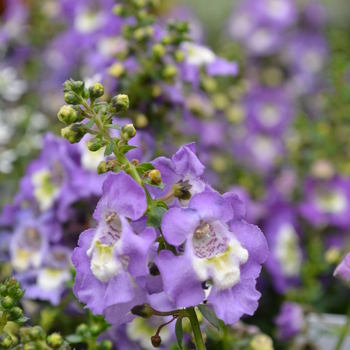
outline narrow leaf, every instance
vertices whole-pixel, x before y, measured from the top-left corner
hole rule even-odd
[[[17,319],[12,321],[12,322],[19,323],[23,323],[30,319],[30,318],[27,317],[22,315],[22,316]]]
[[[182,317],[179,317],[176,322],[175,327],[175,332],[177,341],[180,348],[181,350],[182,348],[183,331],[182,322]]]
[[[76,334],[73,334],[69,335],[65,337],[68,342],[73,343],[80,343],[84,341],[84,338],[80,335]]]
[[[104,155],[105,156],[106,156],[110,155],[113,151],[114,146],[114,142],[112,139],[108,144],[105,150]]]
[[[119,151],[124,154],[133,149],[138,148],[137,146],[128,145],[124,145],[124,146],[119,147]]]
[[[93,117],[89,122],[85,124],[85,127],[90,129],[94,124],[95,122],[95,117]]]
[[[146,222],[148,227],[149,226],[154,228],[158,228],[161,226],[162,218],[164,214],[167,210],[163,207],[152,207],[148,214],[147,222]]]
[[[145,178],[143,181],[144,183],[153,187],[155,187],[159,188],[164,191],[165,184],[162,182],[159,184],[155,184],[150,182],[149,178]]]
[[[136,166],[136,169],[138,173],[142,175],[146,172],[152,170],[154,170],[155,169],[153,165],[151,163],[147,162],[145,163],[143,163]]]
[[[120,125],[118,124],[107,124],[105,125],[108,129],[109,128],[120,130]]]
[[[219,321],[214,311],[202,304],[197,305],[198,308],[204,317],[216,328],[220,331],[220,326]]]
[[[158,201],[157,203],[157,207],[162,207],[166,209],[167,210],[169,210],[169,208],[167,204],[163,201]]]

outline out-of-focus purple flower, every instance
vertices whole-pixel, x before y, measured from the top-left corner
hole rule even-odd
[[[119,324],[132,319],[132,315],[126,315],[133,306],[146,302],[146,292],[132,280],[130,276],[136,277],[148,274],[147,257],[155,239],[155,231],[151,228],[147,228],[137,235],[127,219],[136,220],[142,216],[147,207],[144,189],[140,186],[129,176],[123,172],[108,176],[103,186],[103,195],[94,213],[94,217],[98,222],[97,228],[84,231],[79,238],[79,246],[73,252],[72,260],[77,271],[74,288],[74,292],[78,299],[83,302],[96,314],[105,314],[107,320],[113,324]],[[118,289],[118,294],[112,291]]]
[[[349,282],[350,280],[350,253],[348,253],[340,263],[335,270],[333,275],[345,281],[345,282]]]
[[[184,307],[193,306],[203,302],[206,296],[203,286],[208,280],[213,281],[206,298],[213,306],[217,315],[227,323],[236,323],[244,313],[252,315],[257,307],[260,294],[255,288],[255,280],[259,275],[261,267],[267,256],[267,245],[264,237],[258,228],[243,221],[244,206],[238,196],[231,193],[221,196],[213,190],[194,195],[191,199],[187,208],[173,208],[164,214],[162,225],[162,231],[165,238],[172,245],[179,246],[185,243],[184,255],[176,256],[169,251],[161,251],[155,261],[163,278],[165,293],[169,295],[177,307]]]
[[[301,333],[306,324],[304,316],[303,308],[299,304],[292,302],[284,302],[281,307],[279,315],[274,320],[278,328],[278,337],[283,341],[287,341]]]
[[[305,196],[305,200],[301,203],[299,208],[301,215],[314,225],[333,225],[337,227],[346,228],[350,226],[350,203],[348,198],[350,198],[350,180],[347,178],[336,176],[329,180],[324,180],[306,179],[304,190]]]
[[[264,230],[269,245],[270,253],[265,265],[272,276],[272,281],[275,288],[279,293],[283,293],[289,286],[295,286],[298,282],[303,259],[303,255],[299,240],[299,235],[296,230],[296,219],[291,209],[283,203],[276,203],[273,205],[269,206],[268,211],[275,213],[265,221]]]

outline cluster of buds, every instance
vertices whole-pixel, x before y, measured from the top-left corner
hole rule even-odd
[[[19,323],[25,322],[28,318],[24,317],[22,309],[18,306],[18,300],[22,298],[25,292],[25,291],[20,288],[20,283],[14,278],[12,277],[8,279],[7,278],[4,284],[0,284],[0,348],[7,349],[11,347],[13,343],[12,337],[3,330],[5,326],[8,321]]]
[[[39,326],[32,327],[22,327],[20,330],[20,338],[21,344],[16,347],[16,349],[22,350],[31,349],[54,350],[70,350],[71,348],[67,342],[63,338],[59,333],[54,333],[48,336],[46,334],[44,330]]]

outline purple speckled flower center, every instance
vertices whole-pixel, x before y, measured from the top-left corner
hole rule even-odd
[[[228,247],[228,239],[225,237],[221,237],[214,229],[216,223],[212,224],[201,222],[199,226],[195,230],[193,234],[193,239],[192,241],[195,255],[199,258],[210,258],[222,253],[226,251]]]
[[[112,212],[105,215],[105,220],[106,226],[104,230],[103,229],[104,234],[100,238],[100,243],[102,244],[109,245],[109,246],[114,244],[121,238],[122,230],[122,225],[119,217],[117,213],[113,212]]]
[[[42,244],[42,240],[40,235],[37,230],[31,227],[28,227],[24,230],[22,238],[19,242],[19,246],[27,250],[37,251],[40,250],[41,244]]]

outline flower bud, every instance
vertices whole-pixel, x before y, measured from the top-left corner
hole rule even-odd
[[[126,124],[121,127],[120,135],[121,139],[128,141],[135,136],[136,132],[135,128],[134,128],[133,124]]]
[[[120,4],[117,4],[113,6],[112,10],[113,14],[117,15],[118,16],[122,16],[126,13],[125,8],[124,6]]]
[[[167,80],[173,79],[176,75],[177,75],[178,71],[176,67],[172,65],[166,65],[163,70],[162,73],[163,78]]]
[[[89,328],[88,325],[87,325],[83,323],[84,324],[80,324],[76,329],[76,333],[83,336],[87,334],[89,332]]]
[[[83,120],[81,111],[79,108],[75,108],[71,106],[66,105],[62,107],[61,108],[57,115],[59,120],[64,123],[68,125],[78,122],[82,120]]]
[[[20,334],[20,339],[22,343],[25,343],[30,341],[31,339],[29,332],[32,329],[29,327],[21,327],[19,332]]]
[[[87,146],[90,151],[95,152],[97,151],[103,146],[101,138],[94,138],[90,139]]]
[[[190,182],[188,180],[184,181],[180,180],[180,181],[172,185],[171,189],[174,191],[174,197],[184,200],[188,200],[191,198],[191,194],[189,190],[192,188],[192,185],[188,183]]]
[[[119,94],[119,95],[113,97],[111,101],[110,106],[111,111],[116,113],[121,111],[125,111],[128,110],[129,106],[129,100],[128,95],[123,94]]]
[[[7,290],[6,286],[2,284],[1,286],[0,284],[0,295],[2,296],[6,296],[7,294]]]
[[[131,309],[131,313],[135,315],[139,316],[146,319],[150,318],[154,313],[154,311],[152,307],[147,303],[145,303],[141,305],[137,305]]]
[[[1,301],[1,306],[5,309],[10,309],[14,307],[15,303],[14,299],[13,299],[9,296],[5,296]]]
[[[125,70],[124,66],[120,63],[116,63],[114,64],[108,68],[108,73],[112,76],[118,78],[125,72]]]
[[[70,80],[66,80],[63,84],[63,91],[66,92],[72,91],[72,84]]]
[[[98,166],[97,169],[97,173],[100,174],[106,173],[108,171],[107,167],[107,163],[105,161],[101,161]]]
[[[96,336],[101,332],[101,328],[96,324],[90,326],[90,331],[92,336]]]
[[[93,109],[94,110],[96,114],[106,115],[107,114],[109,109],[108,107],[108,103],[106,102],[102,102],[94,104]]]
[[[12,337],[7,333],[3,331],[1,335],[0,336],[0,348],[2,349],[6,349],[10,348],[13,343]]]
[[[13,308],[8,311],[8,312],[10,315],[10,317],[8,319],[11,321],[17,320],[19,318],[23,315],[23,312],[21,308],[17,307],[13,307]]]
[[[256,335],[255,335],[251,342],[250,341],[249,348],[251,350],[273,350],[273,344],[272,339],[268,336],[264,334],[258,334]]]
[[[68,140],[71,144],[78,143],[83,137],[86,133],[86,131],[83,124],[73,124],[61,129],[61,133],[62,137]]]
[[[166,51],[165,47],[161,44],[157,43],[159,44],[155,44],[152,49],[153,53],[155,57],[160,58],[164,56],[166,52]]]
[[[71,79],[71,85],[72,91],[76,92],[77,94],[81,94],[84,89],[85,85],[86,84],[82,81],[75,81]]]
[[[91,100],[94,100],[100,97],[104,94],[104,89],[102,85],[103,84],[98,83],[94,83],[93,86],[89,87],[89,95]]]
[[[76,105],[81,103],[81,97],[74,92],[72,91],[69,91],[64,94],[65,102],[72,105]]]
[[[46,336],[46,334],[44,330],[39,326],[34,326],[29,330],[29,334],[32,340],[45,340]]]
[[[63,343],[63,339],[61,335],[58,333],[53,333],[47,337],[47,341],[48,345],[52,346],[54,349],[58,349]]]
[[[180,63],[184,61],[185,57],[185,53],[183,51],[179,50],[177,50],[176,52],[175,50],[174,56],[175,60]]]
[[[160,345],[162,340],[161,341],[161,337],[157,334],[151,337],[151,342],[154,348],[159,348]]]
[[[98,346],[98,350],[113,350],[113,343],[109,340],[105,340],[101,342]]]
[[[150,183],[158,185],[161,184],[162,180],[161,173],[159,170],[155,169],[150,171],[149,176]]]

